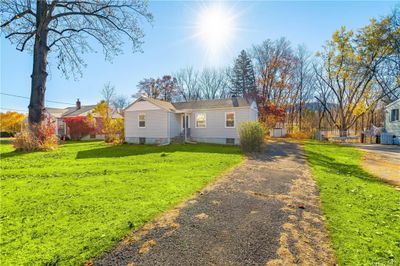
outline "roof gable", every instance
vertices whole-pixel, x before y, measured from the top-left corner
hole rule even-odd
[[[141,99],[136,101],[126,108],[125,111],[138,111],[155,110],[160,110],[161,108],[159,106],[155,105],[149,101],[148,101]]]
[[[389,108],[393,106],[400,105],[400,98],[392,102],[387,105],[386,105],[385,109]]]
[[[149,103],[152,105],[169,112],[173,112],[175,111],[175,107],[169,102],[142,96],[135,101],[126,108],[125,107],[125,111],[135,111],[139,110],[131,107],[133,107],[139,103],[144,101]],[[155,109],[149,106],[151,105],[147,105],[147,107],[143,106],[142,108],[142,105],[139,109],[144,111],[145,110],[153,110]]]

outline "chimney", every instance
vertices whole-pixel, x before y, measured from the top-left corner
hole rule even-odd
[[[233,93],[231,97],[232,101],[233,107],[238,107],[239,106],[237,96],[234,94]]]
[[[77,109],[81,109],[81,103],[79,99],[79,97],[76,102],[76,107]]]

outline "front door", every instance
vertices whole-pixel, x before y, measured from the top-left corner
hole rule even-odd
[[[190,128],[190,117],[191,116],[187,115],[182,114],[181,119],[181,127],[182,131],[186,128]]]

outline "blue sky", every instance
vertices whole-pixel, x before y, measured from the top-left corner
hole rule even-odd
[[[101,49],[94,42],[93,47],[99,52],[85,55],[87,66],[84,70],[83,76],[76,81],[72,79],[66,80],[56,68],[55,63],[50,60],[46,99],[70,103],[74,103],[77,97],[81,99],[82,104],[95,104],[101,98],[100,91],[105,83],[110,82],[115,86],[119,94],[129,96],[135,93],[137,83],[142,79],[148,77],[157,77],[167,74],[171,74],[183,67],[192,66],[198,69],[205,67],[224,67],[230,65],[235,57],[242,49],[246,49],[265,40],[285,37],[291,41],[293,45],[304,44],[313,52],[318,51],[335,30],[342,26],[354,29],[367,25],[370,18],[388,15],[397,2],[392,1],[366,2],[346,2],[342,1],[332,2],[301,2],[263,1],[229,2],[217,3],[234,16],[234,30],[226,44],[228,48],[211,55],[207,51],[206,40],[194,36],[198,31],[199,14],[215,6],[214,2],[176,2],[159,1],[150,3],[150,10],[154,16],[153,25],[144,25],[145,34],[143,52],[132,54],[129,45],[123,48],[125,53],[115,58],[112,63],[105,61]],[[30,75],[32,71],[32,58],[30,53],[17,51],[2,35],[1,40],[1,92],[25,96],[30,96]],[[1,109],[11,109],[26,110],[29,100],[1,95]],[[52,107],[62,107],[66,105],[52,103],[47,104]]]

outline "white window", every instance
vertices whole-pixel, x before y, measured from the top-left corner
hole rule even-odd
[[[140,128],[144,128],[146,127],[145,118],[145,114],[142,113],[138,115],[138,127]]]
[[[204,113],[197,113],[195,117],[196,118],[195,121],[195,127],[198,128],[206,128],[206,114]]]
[[[225,127],[228,128],[234,128],[235,126],[235,113],[233,112],[226,112],[225,115]]]

